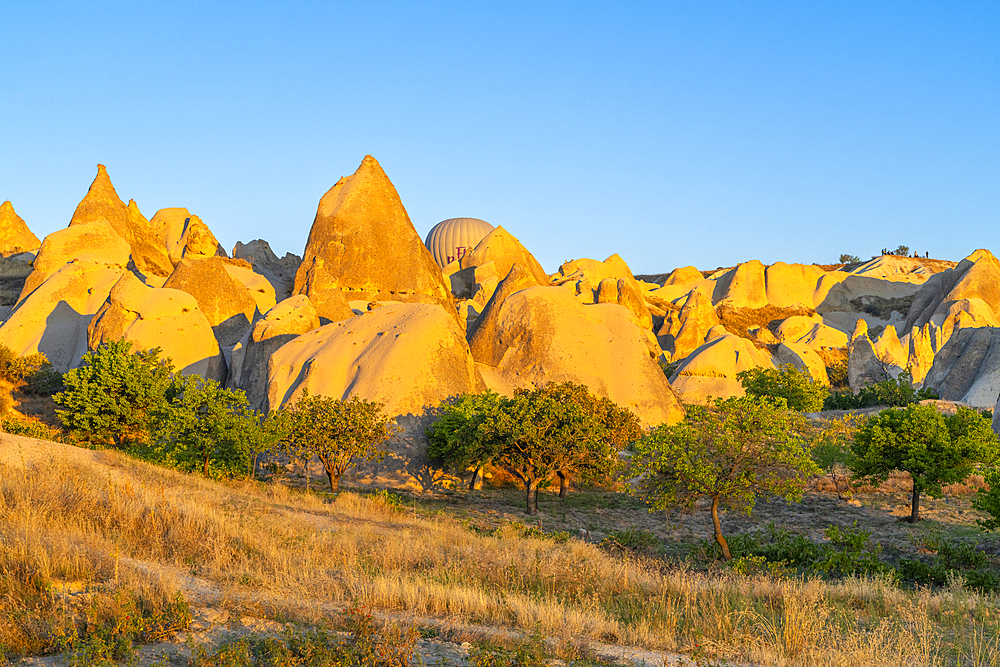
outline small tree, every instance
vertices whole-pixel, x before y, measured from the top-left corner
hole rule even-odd
[[[338,490],[340,478],[358,459],[368,461],[381,460],[386,453],[376,448],[395,433],[396,429],[384,412],[382,404],[353,396],[346,400],[323,396],[312,396],[305,392],[292,406],[284,406],[275,417],[275,424],[281,448],[290,455],[308,463],[314,455],[322,462],[333,492]]]
[[[1000,446],[988,420],[974,410],[961,407],[955,415],[944,416],[931,406],[914,404],[903,408],[888,409],[867,418],[855,434],[852,446],[853,457],[849,466],[856,480],[877,485],[885,481],[894,470],[908,472],[913,481],[909,522],[914,523],[919,520],[919,497],[923,492],[935,498],[942,498],[942,485],[963,481],[974,471],[976,464],[996,460]]]
[[[1000,529],[1000,467],[994,467],[983,476],[988,487],[979,489],[976,496],[973,500],[973,506],[977,509],[988,514],[989,518],[976,520],[978,524],[986,531],[992,531]]]
[[[105,344],[83,356],[83,365],[66,373],[63,377],[65,389],[52,397],[62,409],[55,410],[64,426],[71,431],[83,434],[89,442],[111,442],[119,448],[148,441],[151,429],[159,415],[163,414],[166,403],[175,390],[172,361],[159,359],[159,349],[132,352],[130,343],[123,340]]]
[[[900,256],[909,256],[910,252],[910,248],[907,246],[901,244],[894,250],[889,254]]]
[[[813,380],[808,369],[800,369],[791,364],[785,364],[775,368],[756,367],[737,373],[737,378],[741,383],[747,394],[785,399],[788,408],[802,412],[816,412],[822,410],[824,402],[829,393],[827,388]]]
[[[480,472],[499,452],[499,441],[493,432],[501,405],[501,396],[488,390],[480,394],[465,394],[446,401],[439,407],[440,417],[426,429],[429,444],[428,459],[461,472],[471,468],[473,472],[468,489],[475,489]]]
[[[653,511],[677,507],[690,509],[700,499],[710,499],[715,541],[720,545],[725,560],[733,558],[723,534],[718,509],[722,506],[751,513],[758,494],[773,494],[792,500],[801,499],[806,478],[818,470],[809,455],[802,416],[788,410],[783,400],[748,394],[744,397],[719,400],[710,407],[690,406],[685,421],[672,426],[663,425],[635,443],[632,474],[636,479],[632,487],[647,497]]]
[[[156,429],[157,450],[183,469],[201,469],[202,474],[208,476],[211,469],[224,475],[237,475],[252,472],[251,466],[257,453],[267,448],[269,443],[259,415],[250,408],[243,391],[223,389],[218,382],[194,376],[183,376],[178,379],[179,390],[166,407],[164,417]]]
[[[845,254],[841,254],[839,258],[839,263],[844,264],[853,264],[860,263],[861,261],[860,257],[855,255]]]

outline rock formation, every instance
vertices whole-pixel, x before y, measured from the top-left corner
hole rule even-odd
[[[70,222],[70,227],[100,222],[108,223],[129,246],[135,267],[142,273],[164,277],[169,275],[173,267],[162,244],[152,230],[148,222],[142,215],[134,201],[130,201],[128,206],[119,198],[103,165],[98,165],[98,172],[86,195],[77,207]]]
[[[174,266],[186,257],[227,257],[226,252],[205,223],[197,216],[192,216],[186,208],[166,208],[158,211],[150,221],[150,226],[158,236],[166,248],[170,260]]]
[[[277,301],[273,285],[266,277],[252,270],[246,260],[234,260],[221,258],[228,274],[245,286],[251,297],[255,302],[260,313],[266,313],[274,307]]]
[[[669,360],[683,359],[696,349],[705,343],[708,332],[721,323],[709,298],[695,290],[688,296],[680,310],[668,312],[658,335],[661,345]]]
[[[713,336],[704,344],[689,354],[676,370],[670,381],[674,389],[685,403],[705,404],[709,398],[725,398],[745,395],[742,385],[736,377],[738,373],[757,367],[775,368],[770,353],[755,347],[750,340],[727,333],[720,336]]]
[[[94,351],[100,344],[123,339],[132,342],[134,351],[161,347],[163,357],[170,357],[176,368],[186,374],[195,374],[218,381],[225,380],[226,370],[224,360],[210,324],[192,295],[180,290],[148,287],[131,273],[126,273],[113,285],[105,302],[90,322],[88,328],[88,348]]]
[[[656,361],[645,331],[634,325],[630,311],[616,304],[582,305],[564,288],[536,286],[533,275],[516,263],[506,278],[501,282],[469,337],[472,353],[488,386],[503,394],[519,387],[542,387],[551,382],[570,381],[586,385],[594,392],[634,411],[645,425],[676,422],[683,417],[683,410]]]
[[[41,244],[37,237],[30,231],[25,222],[15,211],[10,201],[5,201],[0,207],[0,256],[7,258],[25,252],[32,252],[38,249]]]
[[[277,301],[281,301],[291,296],[294,285],[295,275],[301,263],[301,257],[287,252],[281,259],[276,256],[266,241],[258,239],[245,244],[237,242],[232,251],[232,258],[246,260],[255,272],[265,277],[273,286]]]
[[[548,275],[530,252],[522,245],[518,239],[500,226],[494,229],[481,240],[472,251],[464,256],[461,260],[462,269],[481,266],[493,261],[496,276],[502,277],[508,274],[512,265],[517,263],[528,270],[536,280],[539,285],[547,285],[549,281]]]
[[[181,260],[162,287],[180,290],[192,295],[211,325],[220,345],[224,347],[231,346],[238,342],[253,321],[257,306],[248,289],[240,282],[231,276],[222,257],[188,257]]]
[[[983,328],[963,329],[956,331],[935,356],[933,365],[924,380],[924,386],[934,388],[943,400],[960,401],[978,408],[994,407],[1000,392],[1000,328]]]
[[[353,176],[342,178],[322,197],[308,238],[302,263],[297,272],[293,292],[307,295],[321,317],[336,317],[327,306],[332,295],[338,304],[344,295],[348,300],[417,302],[439,305],[453,313],[451,297],[440,269],[414,229],[395,189],[375,159],[367,155]]]
[[[319,316],[305,295],[296,295],[285,300],[268,312],[263,319],[258,320],[233,352],[230,371],[229,386],[244,390],[251,406],[262,411],[267,410],[268,363],[273,353],[286,343],[301,335],[320,327]]]

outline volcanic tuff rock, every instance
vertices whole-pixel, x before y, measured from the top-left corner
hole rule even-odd
[[[230,385],[245,391],[250,405],[259,410],[267,410],[268,363],[273,353],[286,343],[305,333],[320,327],[320,321],[317,313],[305,295],[296,295],[285,300],[266,313],[263,319],[257,321],[241,341],[241,349],[233,351],[233,363],[230,372]]]
[[[481,266],[489,262],[494,262],[496,276],[506,276],[514,263],[522,264],[535,279],[539,285],[547,285],[550,279],[542,267],[534,257],[521,243],[518,239],[505,230],[502,226],[498,226],[485,236],[470,253],[466,254],[461,260],[462,269]]]
[[[276,305],[276,297],[273,285],[262,275],[252,270],[246,260],[234,260],[221,258],[226,270],[232,277],[244,285],[255,302],[260,313],[266,313]]]
[[[778,344],[775,350],[774,359],[777,364],[790,364],[798,368],[807,370],[814,381],[826,387],[830,384],[825,364],[817,352],[806,344],[793,342],[784,342]]]
[[[342,178],[321,198],[306,246],[303,261],[296,274],[293,293],[307,295],[321,317],[335,318],[337,313],[329,313],[327,303],[332,294],[339,299],[344,295],[349,300],[417,302],[439,305],[453,313],[451,298],[441,270],[416,232],[394,187],[374,157],[366,156],[353,176]]]
[[[709,331],[720,322],[709,298],[703,294],[695,291],[688,296],[680,310],[668,312],[658,335],[662,347],[670,360],[683,359],[706,342],[706,337]]]
[[[602,262],[585,258],[567,262],[560,266],[559,272],[549,277],[552,284],[572,288],[580,303],[617,303],[626,307],[632,312],[638,325],[647,329],[652,327],[652,316],[645,300],[646,289],[640,286],[628,266],[619,255],[614,254]]]
[[[959,400],[979,409],[994,406],[1000,393],[1000,328],[975,328],[956,331],[934,358],[934,364],[924,380],[924,386],[933,387],[943,400]]]
[[[10,201],[6,201],[0,207],[0,256],[7,257],[25,252],[31,252],[37,250],[41,244],[37,237],[30,231],[24,220],[17,215]]]
[[[266,241],[258,239],[245,244],[237,242],[232,251],[232,258],[247,260],[254,271],[264,276],[273,286],[277,301],[288,298],[292,293],[296,273],[301,263],[301,257],[288,252],[280,259],[275,255]]]
[[[70,222],[70,227],[100,222],[107,222],[129,246],[134,264],[140,272],[165,277],[171,273],[173,266],[167,255],[165,249],[134,202],[130,200],[128,206],[119,198],[103,165],[98,165],[98,172],[86,195],[77,207]]]
[[[33,263],[34,270],[27,280],[18,301],[22,300],[51,275],[69,263],[82,263],[117,267],[122,272],[129,263],[130,247],[107,222],[96,222],[90,224],[67,228],[52,233],[45,237]]]
[[[504,394],[518,387],[541,387],[551,382],[570,381],[586,385],[592,391],[634,411],[645,426],[683,419],[683,409],[654,358],[655,342],[647,339],[651,334],[634,325],[628,310],[616,304],[582,305],[566,289],[537,286],[530,273],[516,265],[498,287],[470,335],[470,347],[488,386]]]
[[[31,290],[26,290],[13,313],[0,327],[0,343],[9,346],[18,356],[42,352],[58,372],[65,372],[76,365],[88,348],[87,329],[92,317],[100,309],[112,287],[125,272],[124,267],[85,261],[75,261],[64,265]]]
[[[197,216],[191,215],[186,208],[166,208],[156,212],[150,222],[150,226],[159,237],[166,248],[170,260],[175,267],[185,257],[212,257],[216,256],[227,257],[226,252],[216,239],[206,224]]]
[[[996,316],[1000,311],[1000,263],[989,251],[980,249],[976,251],[952,268],[931,276],[916,295],[906,317],[906,329],[916,326],[920,327],[930,321],[941,326],[953,301],[977,299],[984,303]]]
[[[181,260],[162,287],[181,290],[192,295],[212,326],[220,345],[231,346],[239,340],[252,323],[257,307],[247,288],[240,282],[231,276],[222,257],[188,257]]]
[[[198,306],[194,297],[180,290],[148,287],[131,273],[126,273],[113,285],[105,302],[88,325],[88,348],[94,350],[103,343],[124,339],[133,343],[133,351],[161,347],[163,357],[169,357],[181,372],[221,381],[226,377],[225,362],[209,322]]]

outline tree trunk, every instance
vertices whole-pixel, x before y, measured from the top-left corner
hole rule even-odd
[[[537,512],[537,489],[535,489],[535,498],[533,498],[532,492],[534,487],[534,481],[526,478],[524,482],[526,489],[526,513],[530,515]],[[533,506],[533,499],[535,504]]]
[[[472,477],[467,490],[471,491],[475,490],[477,481],[482,467],[478,467],[474,469]]]
[[[209,454],[204,456],[203,467],[203,476],[207,476],[210,458]]]
[[[327,473],[332,492],[337,493],[339,490],[339,483],[340,475],[335,473],[328,469],[326,471]]]
[[[568,495],[569,489],[569,481],[568,477],[565,473],[561,471],[557,471],[557,474],[560,480],[560,484],[559,497],[564,500]]]
[[[913,481],[913,487],[911,501],[911,513],[908,521],[911,523],[916,523],[919,519],[919,500],[920,492],[915,478]]]
[[[729,549],[728,544],[722,534],[721,523],[718,514],[719,497],[714,497],[712,503],[711,510],[715,533],[715,539],[720,546],[725,560],[728,561],[732,560],[732,556]]]

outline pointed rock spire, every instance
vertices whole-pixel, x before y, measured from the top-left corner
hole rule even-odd
[[[41,244],[39,240],[30,230],[24,221],[15,211],[10,201],[6,201],[0,207],[0,255],[5,257],[16,254],[37,250]]]
[[[354,174],[340,179],[321,199],[307,242],[302,263],[296,274],[293,294],[307,294],[321,317],[327,317],[325,301],[335,292],[341,292],[349,300],[421,302],[441,305],[452,311],[450,295],[441,271],[414,228],[396,190],[376,160],[367,155]]]
[[[105,167],[99,164],[97,174],[89,189],[87,194],[77,207],[71,220],[70,226],[106,221],[130,246],[133,261],[139,271],[164,277],[169,276],[173,269],[173,265],[168,258],[165,247],[153,232],[146,218],[142,215],[134,201],[128,206],[119,198]]]

